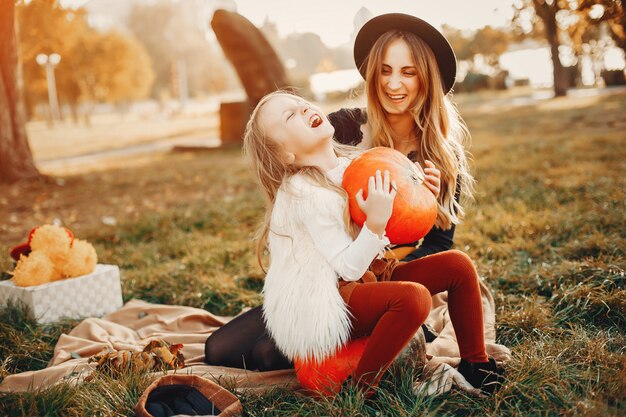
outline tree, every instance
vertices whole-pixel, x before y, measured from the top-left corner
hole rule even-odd
[[[47,101],[47,87],[45,69],[36,63],[36,56],[41,53],[47,54],[56,53],[61,56],[61,61],[55,70],[56,84],[60,103],[68,104],[74,109],[77,105],[81,94],[71,68],[72,50],[78,41],[88,35],[90,30],[86,23],[84,10],[80,9],[75,10],[62,8],[58,0],[40,0],[28,2],[20,2],[17,7],[16,18],[21,29],[18,41],[22,56],[21,67],[24,79],[24,92],[27,115],[32,115],[37,104]]]
[[[543,22],[545,36],[550,46],[551,58],[553,66],[553,80],[555,96],[564,96],[567,91],[567,76],[564,67],[561,62],[559,55],[559,45],[560,47],[559,30],[556,18],[558,12],[563,9],[559,0],[532,0],[535,12]]]
[[[498,67],[499,63],[499,58],[507,49],[511,40],[511,36],[507,31],[489,26],[488,25],[478,30],[477,30],[469,45],[470,50],[475,54],[479,54],[483,56],[487,64],[493,67]]]
[[[496,72],[500,70],[499,63],[500,56],[507,50],[512,39],[513,35],[510,29],[496,28],[489,26],[485,26],[475,31],[467,30],[462,30],[443,24],[442,30],[452,47],[458,60],[466,62],[469,66],[470,72],[478,72],[481,70],[477,68],[477,58],[479,55],[483,58],[484,62],[492,72]]]
[[[607,22],[598,19],[594,19],[590,16],[589,9],[581,8],[581,2],[578,2],[577,7],[572,14],[573,18],[571,23],[567,28],[567,33],[571,41],[571,46],[577,58],[579,73],[582,79],[580,68],[584,56],[591,60],[593,70],[596,81],[600,76],[604,63],[604,56],[607,49],[610,45],[610,37],[606,35]]]
[[[309,75],[316,72],[337,70],[340,69],[350,69],[354,67],[354,63],[352,55],[352,50],[341,46],[332,48],[327,46],[321,39],[319,35],[309,32],[288,34],[285,38],[280,38],[275,24],[267,18],[259,28],[275,50],[283,63],[289,66],[289,71],[292,78],[297,78],[304,77],[308,79]]]
[[[557,16],[560,12],[569,10],[569,5],[567,0],[520,0],[516,5],[516,11],[514,17],[514,21],[519,20],[523,11],[528,11],[531,7],[537,19],[533,20],[535,31],[537,23],[541,23],[543,34],[549,45],[551,54],[551,59],[553,66],[553,80],[555,96],[563,96],[567,93],[568,81],[567,74],[559,56],[559,47],[561,43],[559,35],[559,27],[557,21]]]
[[[581,16],[582,20],[592,24],[597,24],[603,22],[607,22],[611,36],[616,45],[622,49],[626,54],[626,14],[624,10],[623,0],[578,0],[577,11]]]
[[[135,39],[118,33],[114,31],[104,33],[94,32],[80,41],[73,50],[71,62],[72,76],[77,79],[85,99],[93,101],[119,103],[125,101],[141,99],[147,95],[155,78],[151,65],[150,59],[142,45]]]
[[[106,102],[118,103],[145,97],[152,85],[154,78],[151,61],[143,45],[130,35],[124,35],[114,32],[100,33],[87,25],[85,9],[67,9],[62,7],[58,0],[40,0],[18,5],[18,18],[25,30],[20,35],[20,45],[22,49],[27,105],[32,110],[36,104],[46,101],[47,93],[45,71],[36,63],[35,58],[39,53],[59,53],[62,59],[55,71],[59,101],[70,106],[76,120],[78,116],[78,106],[83,103]]]
[[[25,125],[25,118],[22,88],[21,73],[19,69],[17,36],[18,28],[15,17],[15,0],[0,0],[0,50],[0,182],[14,182],[18,180],[36,178],[41,176],[36,167],[33,158],[28,142]]]
[[[472,38],[471,33],[467,33],[450,25],[444,24],[442,26],[442,32],[448,40],[458,59],[465,61],[469,61],[473,60],[473,55],[470,46],[471,40]]]
[[[206,35],[207,29],[196,25],[194,20],[190,20],[190,14],[193,10],[184,9],[193,3],[187,2],[154,2],[154,4],[140,4],[133,6],[128,17],[127,24],[130,30],[138,40],[142,43],[151,59],[156,78],[152,90],[152,97],[158,97],[165,91],[171,91],[172,79],[172,74],[171,70],[178,60],[186,62],[188,85],[190,92],[205,93],[224,90],[227,86],[226,61],[220,51],[216,51],[208,41]]]

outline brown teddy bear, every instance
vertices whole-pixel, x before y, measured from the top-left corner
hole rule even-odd
[[[97,255],[94,247],[89,242],[75,238],[71,230],[55,225],[44,225],[33,228],[30,232],[26,243],[14,247],[11,251],[11,256],[18,262],[11,274],[15,286],[34,286],[62,279],[80,276],[93,272],[97,263]]]

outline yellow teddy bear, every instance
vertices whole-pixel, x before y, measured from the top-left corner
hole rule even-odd
[[[44,225],[33,228],[30,232],[26,243],[14,247],[11,251],[11,256],[18,262],[11,273],[15,286],[34,286],[62,279],[80,276],[93,272],[97,263],[97,255],[94,247],[89,242],[75,238],[73,234],[69,229],[55,225]]]

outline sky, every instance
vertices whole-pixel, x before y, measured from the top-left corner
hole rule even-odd
[[[312,32],[320,35],[323,42],[332,47],[350,42],[350,36],[353,30],[353,19],[358,10],[363,6],[370,10],[375,15],[394,12],[411,14],[419,17],[437,27],[446,24],[462,29],[476,29],[486,25],[501,26],[510,24],[513,12],[511,0],[441,0],[437,1],[427,0],[316,0],[312,2],[306,2],[290,0],[240,0],[235,2],[237,6],[237,11],[256,25],[261,25],[266,17],[276,23],[280,36],[295,32]]]
[[[285,36],[291,33],[312,32],[318,34],[324,43],[331,47],[342,45],[351,42],[351,35],[353,31],[353,20],[358,10],[362,7],[369,9],[373,15],[395,12],[411,14],[419,17],[439,28],[443,23],[462,29],[476,29],[486,25],[501,26],[510,24],[513,0],[322,0],[308,1],[286,0],[234,0],[238,12],[258,26],[262,25],[266,18],[275,23],[280,36]],[[75,7],[85,4],[88,0],[61,0],[62,4]],[[217,7],[232,0],[195,0]],[[151,0],[140,0],[145,3]]]

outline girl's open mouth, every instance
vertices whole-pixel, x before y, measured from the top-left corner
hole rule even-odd
[[[323,120],[320,115],[316,114],[313,114],[309,121],[309,125],[311,128],[315,128],[322,124],[323,122]]]

